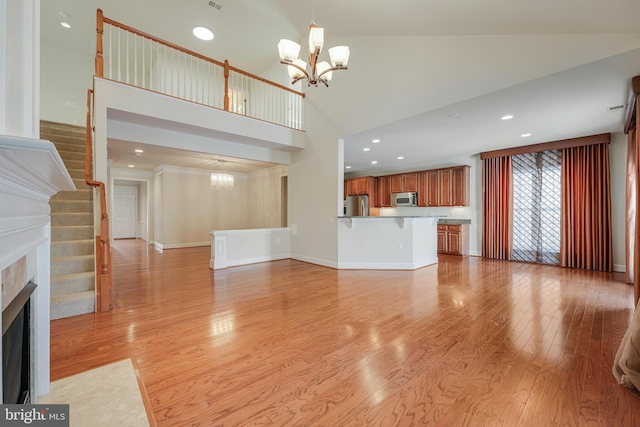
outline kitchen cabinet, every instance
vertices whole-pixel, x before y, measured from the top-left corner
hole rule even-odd
[[[419,173],[418,180],[418,206],[423,207],[428,207],[439,206],[439,174],[437,170],[427,170]]]
[[[469,166],[463,166],[452,169],[452,194],[453,206],[468,206],[469,204]]]
[[[392,177],[388,176],[375,177],[375,207],[391,207],[391,178]]]
[[[347,190],[346,196],[362,195],[369,195],[371,199],[374,195],[374,177],[361,177],[347,180]]]
[[[469,202],[469,166],[461,166],[459,167],[448,168],[438,170],[439,206],[468,206]]]
[[[468,255],[468,244],[469,240],[468,233],[468,224],[448,225],[438,224],[437,229],[437,249],[438,253],[462,256],[464,255]]]
[[[418,192],[418,172],[409,173],[396,175],[391,175],[391,193],[412,192]]]

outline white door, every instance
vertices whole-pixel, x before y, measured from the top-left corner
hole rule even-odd
[[[113,235],[115,239],[132,238],[136,238],[137,210],[137,187],[114,187],[114,205],[113,214],[114,212],[113,224],[114,228]]]

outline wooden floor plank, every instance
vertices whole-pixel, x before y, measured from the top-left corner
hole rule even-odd
[[[414,271],[340,271],[288,259],[212,272],[209,268],[209,248],[174,249],[161,253],[137,240],[116,241],[112,260],[114,268],[114,311],[51,321],[51,380],[55,380],[129,357],[136,358],[158,425],[226,425],[396,426],[565,425],[640,426],[640,401],[616,383],[611,371],[614,355],[632,315],[632,289],[614,274],[469,258],[442,258],[439,264]]]

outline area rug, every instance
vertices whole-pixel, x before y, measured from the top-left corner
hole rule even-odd
[[[127,359],[52,382],[49,394],[39,399],[38,403],[61,404],[70,404],[70,426],[111,426],[131,427],[152,426],[156,425],[149,403],[148,397],[134,359]]]

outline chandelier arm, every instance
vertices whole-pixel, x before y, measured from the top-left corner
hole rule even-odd
[[[347,67],[341,66],[337,66],[328,69],[322,72],[317,78],[320,79],[323,75],[332,71],[341,70],[346,70],[349,68]]]
[[[316,68],[319,51],[317,48],[312,54],[310,54],[309,62],[311,67],[311,76],[315,76],[316,74]]]
[[[310,77],[306,70],[298,65],[292,62],[287,61],[285,60],[281,60],[280,63],[286,65],[294,67],[299,70],[303,72],[307,79],[310,79]]]

